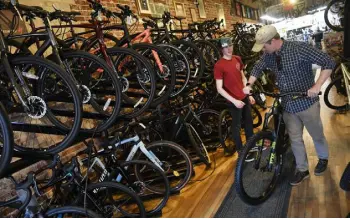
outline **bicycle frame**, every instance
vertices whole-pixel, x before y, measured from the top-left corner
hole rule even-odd
[[[15,90],[21,103],[27,111],[28,109],[29,111],[29,107],[27,104],[27,98],[32,95],[31,94],[30,90],[24,79],[22,74],[20,73],[18,69],[12,69],[8,59],[8,53],[9,55],[8,47],[4,39],[4,36],[2,31],[0,28],[0,54],[1,62],[5,68],[7,74],[9,78],[11,83]],[[16,79],[15,78],[15,74],[18,78],[20,84],[18,84]]]
[[[348,106],[350,103],[350,72],[345,64],[346,63],[341,63],[341,67],[343,76],[344,78],[346,89],[348,100]]]

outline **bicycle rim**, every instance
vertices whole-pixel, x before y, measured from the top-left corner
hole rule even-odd
[[[275,140],[271,132],[260,132],[249,139],[239,156],[236,168],[235,181],[236,190],[241,199],[246,203],[254,205],[264,202],[272,193],[277,183],[282,167],[282,155],[277,155],[272,163],[269,162],[272,146],[272,142]],[[247,159],[252,156],[254,159]],[[247,162],[247,160],[251,161]]]

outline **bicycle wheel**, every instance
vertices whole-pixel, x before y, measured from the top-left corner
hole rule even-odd
[[[131,48],[138,52],[143,56],[149,61],[156,76],[156,94],[152,102],[152,106],[156,106],[163,102],[167,100],[173,91],[175,86],[176,78],[176,73],[174,64],[172,60],[166,51],[165,51],[160,47],[151,44],[141,43],[136,43],[138,44],[133,44]]]
[[[72,218],[101,218],[101,216],[94,212],[88,209],[80,208],[82,207],[70,206],[63,206],[65,207],[60,207],[47,210],[44,215],[46,217],[55,218],[53,217],[63,218],[67,217]]]
[[[272,155],[271,152],[273,143],[275,140],[271,131],[263,131],[254,135],[250,138],[240,154],[239,155],[235,173],[235,186],[238,196],[246,203],[252,205],[257,205],[262,203],[269,198],[275,188],[282,170],[283,157],[281,154],[277,154],[274,159],[270,159]],[[256,153],[253,159],[249,159],[252,153]],[[251,162],[247,162],[248,159]]]
[[[118,78],[121,84],[122,88],[122,108],[120,112],[120,116],[124,116],[127,118],[132,118],[136,117],[140,115],[149,107],[152,102],[155,95],[156,87],[156,82],[155,75],[151,66],[147,59],[133,50],[125,48],[111,48],[107,49],[107,53],[113,62],[114,68],[118,74]]]
[[[88,208],[100,214],[104,217],[139,217],[143,218],[146,217],[146,212],[143,204],[140,198],[136,194],[127,187],[119,183],[113,182],[101,182],[97,183],[89,184],[87,188],[88,197],[87,200],[87,204]],[[82,193],[80,196],[81,204],[83,204],[84,196]]]
[[[231,134],[231,130],[232,118],[230,111],[227,109],[226,109],[222,111],[219,116],[219,125],[218,130],[219,134],[220,142],[223,148],[224,148],[228,151],[234,153],[236,150]]]
[[[192,125],[188,123],[185,124],[187,133],[191,144],[194,148],[199,158],[208,166],[210,166],[211,162],[211,160],[205,145],[204,144],[198,133]]]
[[[219,125],[220,123],[218,119],[219,119],[220,114],[218,111],[209,109],[204,109],[195,114],[199,121],[195,118],[190,121],[190,124],[193,126],[206,148],[216,148],[220,147],[221,143],[220,144]]]
[[[165,174],[160,168],[153,164],[147,161],[135,160],[123,162],[118,166],[121,168],[115,168],[112,172],[112,176],[123,176],[121,183],[132,189],[140,198],[144,204],[147,216],[153,216],[161,211],[165,206],[169,198],[170,192],[170,187],[168,179]]]
[[[345,83],[343,75],[340,75],[334,79],[327,87],[325,90],[324,97],[325,104],[330,108],[336,110],[346,110],[349,104],[348,100],[348,96],[346,90]]]
[[[172,41],[171,44],[174,45],[184,52],[189,62],[191,71],[191,75],[189,84],[192,85],[197,85],[202,77],[205,69],[205,61],[200,50],[199,49],[195,44],[184,40],[175,40],[177,41]]]
[[[348,163],[346,167],[347,168],[345,168],[340,180],[340,187],[345,191],[350,191],[350,163]]]
[[[0,178],[2,178],[2,176],[8,165],[9,165],[12,158],[13,146],[13,134],[11,125],[6,111],[1,102],[0,103],[0,146],[1,150],[0,159]]]
[[[81,125],[81,118],[82,102],[77,88],[69,76],[57,65],[39,57],[28,56],[24,57],[19,56],[10,60],[10,65],[18,74],[22,74],[28,89],[32,95],[26,100],[31,110],[27,111],[23,107],[14,88],[7,77],[3,65],[0,70],[0,81],[7,86],[8,90],[11,95],[11,102],[12,106],[8,113],[14,133],[14,149],[21,151],[33,151],[37,153],[57,153],[69,146],[77,135]],[[68,113],[68,115],[61,113],[61,109],[65,109]]]
[[[214,66],[216,63],[221,57],[220,52],[214,44],[206,40],[197,40],[193,42],[195,43],[195,45],[199,48],[205,61],[205,67],[206,65],[205,71],[206,75],[204,76],[213,76],[212,70],[214,69]]]
[[[120,110],[121,102],[121,88],[117,77],[102,59],[83,51],[62,52],[62,60],[67,68],[69,68],[78,82],[80,90],[83,96],[83,116],[82,129],[100,132],[108,128],[116,119]]]
[[[179,94],[184,90],[188,83],[190,78],[191,73],[190,66],[185,54],[179,49],[176,47],[172,45],[168,44],[159,44],[158,46],[162,48],[168,53],[172,60],[174,64],[176,72],[176,81],[174,89],[170,96],[173,97]]]
[[[333,0],[329,2],[326,9],[325,8],[324,16],[325,22],[329,28],[330,28],[335,31],[343,31],[344,29],[344,19],[345,1],[343,0]]]
[[[246,59],[255,57],[259,55],[259,53],[254,53],[252,50],[253,46],[255,42],[255,36],[252,34],[248,33],[244,33],[238,38],[235,44],[237,47],[239,55],[243,58],[241,59]]]
[[[170,192],[179,192],[189,181],[192,175],[193,169],[193,165],[189,156],[185,149],[181,146],[175,143],[170,141],[166,141],[162,140],[163,141],[157,141],[153,142],[146,146],[147,150],[153,153],[158,159],[161,163],[161,166],[169,180],[170,184]],[[149,160],[143,153],[138,153],[135,157],[135,159],[140,160]]]

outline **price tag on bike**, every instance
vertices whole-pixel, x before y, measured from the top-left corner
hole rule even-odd
[[[127,25],[132,25],[133,23],[132,16],[127,16],[126,21]]]
[[[263,102],[264,101],[266,100],[266,96],[262,93],[261,92],[260,96]]]

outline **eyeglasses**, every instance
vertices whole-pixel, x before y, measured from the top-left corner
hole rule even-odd
[[[277,64],[277,68],[280,72],[282,69],[282,60],[281,55],[277,55],[276,53],[275,60]]]

